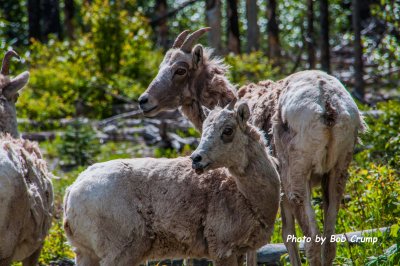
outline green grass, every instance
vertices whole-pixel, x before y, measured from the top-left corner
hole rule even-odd
[[[391,232],[386,234],[378,233],[372,235],[378,237],[378,242],[374,244],[366,243],[359,245],[338,244],[338,248],[335,263],[339,265],[396,265],[387,261],[391,259],[384,252],[397,243],[396,257],[398,262],[399,228],[399,204],[400,186],[397,173],[387,166],[377,165],[370,163],[365,170],[354,161],[350,169],[350,175],[346,191],[351,197],[350,201],[345,203],[340,209],[336,228],[337,233],[341,233],[366,229],[383,227],[393,225]],[[53,226],[47,239],[40,260],[41,265],[47,265],[52,261],[56,261],[66,258],[73,258],[73,253],[70,246],[66,243],[66,239],[62,227],[62,200],[66,187],[70,185],[84,168],[80,168],[66,174],[59,171],[55,173],[61,178],[53,180],[56,211]],[[127,143],[108,143],[101,148],[102,152],[98,155],[99,161],[118,158],[126,158],[136,153],[138,148]],[[320,191],[316,190],[313,195],[317,217],[320,228],[322,228],[322,213],[320,201],[318,200],[321,196]],[[282,243],[281,232],[281,219],[278,215],[272,240],[273,243]],[[282,258],[289,266],[287,255]],[[297,235],[302,236],[301,231],[297,227]]]

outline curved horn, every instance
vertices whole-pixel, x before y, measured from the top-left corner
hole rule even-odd
[[[210,27],[206,27],[198,30],[192,33],[188,36],[183,44],[182,43],[181,49],[186,52],[191,52],[192,49],[195,43],[203,34],[207,32],[211,29]]]
[[[235,105],[237,101],[237,98],[235,98],[224,108],[228,110],[233,110]]]
[[[25,71],[16,77],[11,80],[10,84],[6,86],[3,90],[3,94],[7,99],[11,99],[14,95],[18,93],[19,89],[20,90],[28,83],[29,77],[30,76],[28,71]]]
[[[9,75],[9,64],[12,57],[16,57],[16,58],[20,59],[19,55],[13,50],[8,50],[10,51],[7,51],[3,59],[2,64],[1,71],[0,73],[4,75]]]
[[[180,48],[183,43],[188,35],[189,35],[190,31],[189,30],[185,30],[179,34],[174,42],[173,46],[171,47],[174,48]]]

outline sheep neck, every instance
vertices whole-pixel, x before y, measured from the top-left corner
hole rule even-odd
[[[226,68],[219,60],[207,59],[204,62],[204,66],[201,70],[193,72],[191,75],[191,79],[188,87],[182,97],[182,105],[181,110],[184,115],[193,123],[197,130],[201,131],[205,117],[203,113],[202,106],[212,109],[217,106],[224,107],[236,97],[234,87],[225,76]]]
[[[8,134],[12,136],[14,138],[18,138],[19,136],[18,128],[17,124],[17,120],[15,110],[11,110],[10,112],[3,114],[3,115],[0,120],[0,134]]]
[[[259,215],[260,220],[265,222],[265,224],[271,224],[275,218],[277,208],[271,208],[271,202],[279,202],[275,200],[280,197],[280,191],[279,176],[265,147],[265,144],[249,137],[248,147],[245,150],[244,160],[236,166],[228,169],[234,177],[239,190],[249,202],[255,214]]]

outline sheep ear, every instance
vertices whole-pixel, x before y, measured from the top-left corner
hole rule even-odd
[[[10,84],[9,84],[3,89],[3,93],[5,97],[9,100],[13,99],[14,97],[18,92],[20,90],[28,83],[29,77],[29,72],[25,71],[16,77],[11,80]]]
[[[240,103],[240,104],[237,109],[237,119],[240,127],[243,129],[246,127],[246,124],[250,116],[250,111],[248,106],[247,103]]]
[[[233,100],[227,104],[224,108],[224,109],[229,110],[234,110],[235,105],[237,101],[237,98],[233,98],[235,99],[231,99]]]
[[[202,110],[204,115],[204,118],[207,118],[211,111],[211,110],[204,106],[202,106]]]
[[[203,49],[202,45],[199,44],[195,46],[192,52],[192,58],[194,67],[198,68],[203,62]]]

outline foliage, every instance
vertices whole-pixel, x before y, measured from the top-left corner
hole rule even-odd
[[[79,120],[75,120],[71,125],[67,126],[65,133],[61,139],[61,143],[59,146],[59,154],[62,160],[64,165],[73,166],[84,166],[93,163],[94,156],[99,153],[99,146],[100,144],[97,138],[96,134],[93,130],[90,125],[86,125],[84,121]]]
[[[400,1],[380,0],[382,1],[376,1],[371,7],[371,13],[377,21],[378,26],[383,27],[386,31],[379,36],[369,36],[369,38],[365,38],[365,52],[371,54],[373,61],[377,64],[378,72],[395,69],[400,67],[400,48],[399,50],[400,36],[399,32],[400,24]],[[391,84],[395,83],[400,77],[399,71],[392,71],[387,77],[390,83]],[[389,89],[393,89],[390,85]],[[378,86],[377,89],[381,89]],[[388,33],[390,34],[383,34]]]
[[[67,240],[64,232],[62,226],[62,220],[63,219],[59,218],[54,221],[49,233],[42,251],[41,256],[39,262],[42,265],[48,265],[52,262],[60,260],[64,260],[68,258],[74,258],[74,254],[71,249],[68,243],[67,245]]]
[[[369,163],[369,165],[357,166],[353,166],[350,170],[350,176],[346,191],[351,195],[351,200],[340,209],[337,228],[339,232],[349,231],[349,230],[377,228],[393,225],[399,223],[400,211],[400,185],[398,182],[398,177],[396,170],[384,165],[378,165],[374,163]],[[359,219],[347,219],[353,215]]]
[[[384,0],[380,0],[373,4],[372,9],[372,13],[376,16],[380,18],[389,23],[391,27],[398,29],[400,28],[400,4],[398,1]]]
[[[369,258],[367,263],[364,265],[369,266],[376,266],[385,265],[392,266],[399,265],[400,263],[400,241],[397,241],[397,243],[393,245],[384,252],[384,254],[377,256],[373,256]]]
[[[268,58],[260,52],[251,52],[253,53],[238,55],[228,55],[225,59],[225,61],[230,67],[228,75],[229,75],[231,81],[236,84],[244,85],[249,82],[255,82],[263,80],[270,79],[276,80],[277,78],[278,69],[273,67]]]
[[[128,142],[105,142],[107,143],[102,143],[100,147],[100,152],[94,159],[95,162],[102,162],[111,160],[115,159],[130,158],[134,157],[136,158],[143,157],[143,152],[145,148],[143,145],[136,145],[132,143]]]
[[[120,60],[122,52],[122,48],[124,41],[124,37],[122,25],[123,18],[118,7],[118,2],[112,2],[99,0],[95,0],[91,5],[87,5],[86,20],[87,20],[92,32],[91,37],[94,45],[94,49],[101,72],[106,74],[118,72],[120,67]],[[121,11],[124,13],[127,11]]]
[[[7,50],[9,46],[22,45],[26,45],[28,41],[28,18],[25,9],[26,1],[16,0],[14,1],[1,1],[0,16],[0,50]]]
[[[18,102],[19,116],[41,121],[76,116],[84,113],[89,118],[102,118],[110,116],[112,112],[112,104],[137,98],[145,89],[155,75],[162,57],[159,51],[153,51],[152,44],[149,39],[150,30],[141,14],[136,12],[132,17],[126,11],[114,12],[116,7],[111,8],[107,1],[97,1],[88,14],[92,14],[95,11],[116,13],[118,17],[111,16],[116,21],[104,21],[99,17],[94,16],[88,23],[96,31],[83,34],[79,40],[73,41],[58,41],[53,38],[46,44],[39,43],[34,41],[25,55],[31,67],[31,76],[29,85],[22,94]],[[112,35],[108,31],[115,31],[105,26],[112,22],[121,24],[121,34]],[[118,46],[106,46],[114,42],[119,42]]]
[[[179,156],[189,156],[192,152],[193,151],[192,146],[191,148],[190,145],[185,144],[181,151],[178,151],[174,149],[170,148],[164,149],[160,148],[156,148],[154,151],[154,157],[157,158],[175,158]]]
[[[367,116],[366,121],[369,127],[368,131],[362,139],[369,149],[364,151],[357,156],[359,162],[365,162],[373,160],[378,161],[385,164],[388,163],[397,170],[400,166],[400,134],[399,130],[400,120],[400,103],[396,101],[390,101],[383,103],[378,103],[377,109],[383,112],[376,117]]]

